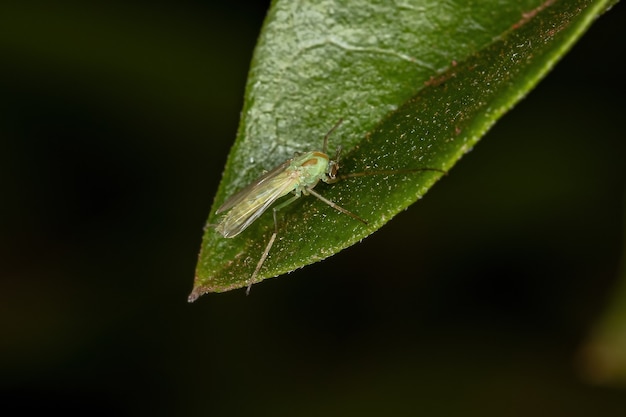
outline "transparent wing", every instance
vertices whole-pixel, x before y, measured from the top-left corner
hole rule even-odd
[[[271,181],[284,171],[291,162],[291,159],[262,175],[241,190],[231,196],[217,209],[216,214],[224,212],[232,208],[236,205],[249,198],[250,195],[257,194],[259,189],[263,189],[269,181]]]
[[[262,183],[255,182],[248,187],[236,194],[231,199],[237,198],[235,202],[231,204],[230,198],[219,210],[226,210],[230,209],[222,218],[215,229],[225,237],[234,237],[243,231],[259,217],[279,198],[294,190],[298,180],[283,169],[276,172],[272,171],[261,177]],[[223,209],[224,205],[228,208]],[[247,192],[242,194],[243,190]]]

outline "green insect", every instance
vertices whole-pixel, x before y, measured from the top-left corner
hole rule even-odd
[[[214,227],[223,237],[232,238],[238,235],[248,227],[280,198],[292,193],[292,197],[273,208],[274,230],[250,278],[246,293],[248,294],[274,243],[278,233],[277,211],[292,203],[303,195],[312,195],[326,204],[340,212],[364,224],[368,224],[366,220],[331,201],[312,189],[321,181],[330,184],[335,182],[339,179],[337,175],[341,150],[339,145],[334,160],[326,154],[329,135],[342,123],[340,119],[324,137],[322,151],[312,151],[304,153],[286,161],[258,178],[241,190],[227,199],[217,210],[216,214],[225,213]],[[444,170],[433,168],[415,168],[417,169],[380,170],[346,174],[341,176],[342,179],[371,175],[407,174],[422,171],[434,171],[446,174]]]
[[[259,177],[250,184],[226,200],[217,210],[216,214],[225,213],[214,228],[225,238],[232,238],[238,235],[249,226],[280,198],[292,192],[292,197],[273,208],[274,226],[274,231],[249,281],[248,292],[265,261],[275,241],[278,231],[277,219],[276,215],[277,211],[292,203],[303,195],[312,195],[340,212],[348,215],[366,225],[367,221],[333,202],[313,190],[320,180],[329,184],[337,181],[337,176],[341,147],[338,147],[334,161],[330,159],[327,153],[328,136],[342,123],[342,119],[324,136],[322,151],[311,151],[292,158]]]

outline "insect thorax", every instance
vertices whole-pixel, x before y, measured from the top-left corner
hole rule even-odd
[[[291,161],[290,168],[295,172],[297,172],[299,184],[302,188],[307,187],[314,187],[320,179],[325,180],[328,172],[329,162],[329,157],[324,153],[317,151],[312,151],[296,157]]]

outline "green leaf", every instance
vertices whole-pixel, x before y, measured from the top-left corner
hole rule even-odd
[[[276,0],[270,8],[253,57],[239,130],[208,220],[209,226],[220,222],[215,210],[232,194],[299,151],[321,150],[323,137],[340,118],[345,122],[329,137],[330,156],[338,145],[342,146],[341,174],[365,172],[373,174],[348,178],[333,185],[319,184],[315,191],[368,221],[367,226],[337,211],[311,196],[301,198],[278,213],[278,237],[256,280],[280,275],[334,254],[368,236],[426,193],[443,174],[435,171],[419,171],[422,167],[447,171],[479,141],[489,128],[531,89],[612,2],[608,0],[531,1],[505,0],[488,2],[403,0],[398,2],[342,0],[293,2],[288,0]],[[233,239],[224,238],[210,226],[205,231],[190,302],[205,292],[219,292],[246,286],[275,227],[270,209],[251,226]]]

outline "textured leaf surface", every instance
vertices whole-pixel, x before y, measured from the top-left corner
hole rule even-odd
[[[448,171],[504,113],[529,92],[612,1],[528,1],[450,2],[409,0],[401,2],[340,1],[300,2],[277,0],[270,9],[252,61],[241,123],[207,224],[216,224],[220,218],[214,212],[226,199],[262,173],[292,157],[295,151],[321,150],[323,136],[341,117],[345,121],[330,139],[330,155],[339,144],[343,147],[341,174],[431,168]],[[443,174],[433,171],[400,172],[348,178],[333,185],[319,184],[316,191],[369,221],[366,226],[311,197],[304,197],[279,212],[279,236],[257,279],[276,276],[325,258],[365,238],[422,196]],[[251,275],[274,229],[271,209],[246,230],[234,239],[226,239],[208,226],[202,244],[191,301],[206,292],[218,292],[247,286]]]

